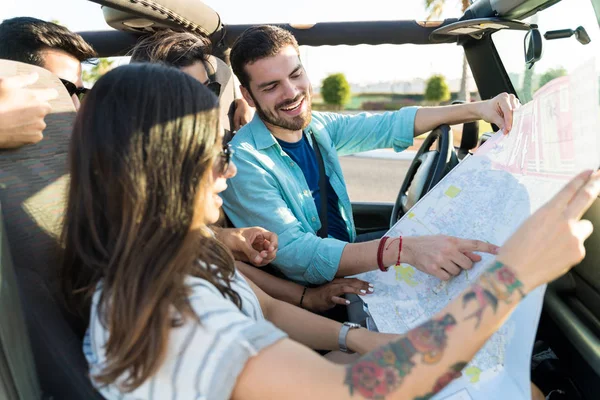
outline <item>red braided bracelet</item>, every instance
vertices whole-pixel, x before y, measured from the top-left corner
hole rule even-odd
[[[400,266],[401,262],[401,255],[403,239],[401,235],[399,238],[398,256],[396,266]]]
[[[377,261],[379,269],[383,272],[387,271],[389,267],[385,267],[383,263],[383,253],[385,244],[389,237],[387,236],[383,236],[380,241],[379,244],[377,254]]]
[[[381,271],[385,272],[390,268],[384,265],[383,260],[383,252],[388,249],[385,248],[385,244],[389,238],[388,236],[384,236],[380,241],[378,248],[377,256],[377,260],[378,266]],[[402,235],[397,239],[399,240],[398,251],[397,261],[395,265],[397,266],[401,265],[401,255],[403,240]],[[388,247],[393,243],[396,239],[394,239]]]

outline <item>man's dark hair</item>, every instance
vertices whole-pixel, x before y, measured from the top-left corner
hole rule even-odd
[[[60,25],[29,17],[18,17],[5,20],[0,24],[0,59],[6,59],[44,67],[44,60],[41,52],[47,49],[62,50],[82,62],[97,57],[95,50],[79,35]]]
[[[177,32],[165,30],[144,38],[139,41],[130,53],[131,57],[131,62],[141,62],[160,63],[178,68],[187,67],[199,61],[206,62],[211,53],[211,43],[208,38],[187,32]]]
[[[267,25],[262,25],[249,28],[240,35],[236,40],[231,51],[230,57],[232,68],[239,80],[241,85],[249,89],[250,78],[245,69],[246,65],[261,59],[276,55],[282,48],[291,45],[299,52],[299,49],[297,41],[291,32],[279,27]]]

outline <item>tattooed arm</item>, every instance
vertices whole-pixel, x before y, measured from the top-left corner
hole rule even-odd
[[[234,400],[249,400],[271,398],[302,399],[320,398],[337,399],[365,398],[370,399],[428,399],[452,380],[508,316],[524,295],[540,285],[558,277],[584,257],[583,241],[592,233],[591,223],[579,219],[600,193],[600,174],[591,171],[578,176],[549,202],[525,222],[500,250],[496,262],[470,287],[435,317],[404,335],[372,351],[345,368],[331,363],[292,340],[284,339],[265,349],[248,361],[238,379],[232,396]],[[348,347],[359,350],[365,346],[361,330],[351,330],[348,335]],[[298,325],[303,325],[303,320],[289,323],[286,330],[293,339],[302,340]],[[304,334],[315,329],[315,326],[304,326]],[[331,332],[323,341],[332,346]]]
[[[479,280],[460,296],[459,301],[455,301],[437,316],[417,328],[410,331],[401,338],[365,356],[347,368],[344,382],[348,387],[350,394],[369,399],[382,399],[397,391],[400,398],[426,399],[436,393],[452,380],[459,376],[461,370],[497,328],[524,295],[524,287],[511,269],[497,261],[492,267],[482,274]]]
[[[525,291],[524,287],[509,267],[497,263],[455,301],[434,318],[390,342],[390,335],[385,336],[387,343],[368,353],[347,367],[333,365],[315,353],[310,352],[291,340],[283,340],[266,349],[257,357],[249,361],[237,384],[233,399],[285,398],[289,399],[322,398],[341,399],[356,398],[363,399],[426,399],[459,375],[460,371],[518,303]],[[294,321],[301,317],[300,313],[290,313],[286,329],[292,338],[310,346],[303,338],[315,332],[321,332],[320,348],[336,348],[339,324],[322,318],[318,324],[300,324],[302,330],[293,329]],[[346,341],[350,349],[360,351],[365,348],[365,335],[378,335],[364,330],[350,330]],[[256,384],[262,379],[267,385]]]

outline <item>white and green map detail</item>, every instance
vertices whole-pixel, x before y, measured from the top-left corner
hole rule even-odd
[[[515,115],[513,131],[507,136],[498,133],[472,156],[464,160],[406,214],[388,233],[390,237],[443,234],[471,239],[480,239],[500,246],[530,214],[546,202],[572,177],[584,169],[597,168],[600,163],[600,143],[596,134],[600,125],[597,81],[594,63],[587,63],[572,75],[556,79],[537,92],[533,101],[521,107]],[[505,323],[489,340],[462,372],[462,376],[436,395],[434,399],[521,399],[530,397],[530,359],[545,290],[543,286],[529,294]],[[374,284],[375,292],[363,298],[379,332],[403,333],[427,320],[440,311],[472,283],[491,261],[491,256],[484,255],[484,259],[470,271],[465,271],[447,283],[405,264],[391,268],[385,273],[377,271],[359,275],[363,279]]]
[[[393,237],[443,234],[466,238],[476,238],[496,244],[502,244],[523,220],[531,214],[532,206],[526,185],[510,173],[493,167],[491,157],[475,155],[464,161],[409,212],[388,234]],[[485,261],[470,271],[466,271],[447,283],[405,264],[390,268],[387,273],[375,272],[366,274],[362,277],[375,285],[375,293],[364,298],[377,326],[380,331],[402,333],[424,322],[443,309],[450,300],[458,296],[485,268]],[[477,383],[486,375],[492,375],[503,369],[506,343],[514,331],[508,323],[486,345],[467,368],[469,372],[469,382]],[[565,181],[548,182],[548,189],[559,189]],[[537,324],[537,317],[531,324]],[[491,260],[489,255],[486,260]]]

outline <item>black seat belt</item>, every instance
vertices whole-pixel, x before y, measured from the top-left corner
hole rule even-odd
[[[321,229],[317,233],[318,236],[322,238],[328,238],[328,233],[327,200],[328,202],[327,193],[327,178],[323,158],[320,149],[320,147],[315,138],[311,130],[309,130],[313,144],[317,159],[319,168],[319,184],[321,200],[321,206],[319,211],[319,215],[321,223]]]

